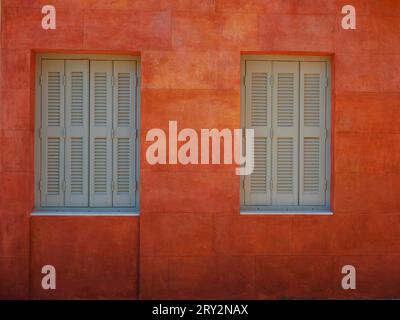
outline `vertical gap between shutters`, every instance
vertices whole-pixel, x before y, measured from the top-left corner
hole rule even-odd
[[[273,140],[275,139],[274,134],[273,130],[272,135],[270,138],[271,149],[270,156],[269,155],[271,165],[270,166],[271,170],[270,177],[270,181],[268,181],[269,187],[269,191],[271,195],[271,206],[273,203],[273,190],[276,186],[278,181],[274,181],[274,171],[273,173],[274,163],[273,144],[274,144]],[[271,66],[271,73],[270,75],[272,79],[271,93],[271,113],[270,111],[271,118],[270,125],[272,131],[273,129],[274,131],[274,110],[275,106],[274,95],[274,87],[277,83],[277,79],[274,79],[275,70],[275,63],[276,62],[272,61]]]
[[[297,163],[297,175],[298,177],[297,182],[298,186],[297,191],[298,195],[297,204],[299,207],[300,203],[300,173],[300,161],[301,147],[303,143],[302,139],[301,138],[301,123],[302,119],[301,100],[300,102],[301,96],[301,80],[302,82],[301,75],[301,63],[302,62],[298,61],[298,77],[297,81],[299,90],[298,93],[298,138],[299,136],[298,142]]]
[[[88,208],[90,208],[90,203],[91,205],[90,198],[91,197],[90,190],[90,184],[91,160],[91,145],[90,147],[91,141],[91,91],[91,61],[92,60],[88,59],[88,84],[87,82],[88,88],[88,109],[89,107],[88,114],[88,132],[87,147],[88,151],[87,160],[88,164],[87,177],[88,184],[87,182]]]
[[[66,189],[65,178],[66,180],[65,174],[65,170],[67,146],[66,140],[67,138],[66,132],[67,120],[67,116],[68,118],[66,111],[67,111],[66,102],[66,94],[67,96],[66,89],[66,60],[63,60],[64,67],[63,70],[63,74],[62,83],[64,95],[63,99],[64,101],[64,119],[63,132],[64,148],[64,154],[63,152],[64,158],[64,166],[63,175],[61,183],[62,183],[63,201],[63,207],[65,207],[66,193]]]
[[[111,167],[112,165],[111,172],[111,185],[112,183],[111,192],[111,206],[113,209],[114,205],[114,193],[116,192],[114,178],[115,180],[114,173],[114,165],[115,167],[114,160],[114,145],[115,139],[113,134],[111,137]],[[115,129],[114,126],[114,108],[117,108],[114,104],[114,98],[115,82],[116,80],[114,75],[115,71],[114,65],[114,61],[112,61],[111,79],[110,79],[112,83],[111,90],[111,120],[111,129],[113,133]]]

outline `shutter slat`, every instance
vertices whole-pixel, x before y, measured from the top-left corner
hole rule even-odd
[[[326,122],[326,89],[324,85],[324,81],[326,77],[326,63],[322,62],[301,62],[300,67],[300,166],[301,170],[300,179],[300,205],[325,205],[326,201],[325,180],[325,143],[324,139]]]
[[[42,63],[42,119],[41,124],[42,128],[41,147],[41,179],[43,187],[41,191],[41,207],[64,206],[64,192],[63,188],[64,176],[64,140],[63,136],[64,130],[64,88],[63,84],[64,70],[64,60],[43,60]]]
[[[88,161],[89,151],[88,147],[89,125],[89,63],[87,60],[66,60],[66,103],[65,107],[66,117],[66,155],[65,159],[66,169],[66,183],[65,206],[76,207],[86,207],[89,205],[88,184],[88,168],[89,164]]]
[[[111,83],[112,71],[112,61],[90,61],[90,189],[90,200],[89,202],[91,207],[112,207],[112,141],[111,137],[112,125],[112,87]]]
[[[261,61],[246,61],[246,98],[245,123],[247,129],[254,129],[254,169],[251,175],[244,177],[245,184],[244,201],[245,205],[271,205],[271,192],[269,182],[271,178],[271,141],[269,134],[271,126],[272,104],[272,99],[271,88],[269,79],[271,76],[271,62]]]
[[[113,154],[113,174],[115,185],[113,192],[113,207],[131,207],[135,206],[135,151],[136,143],[134,134],[135,130],[135,87],[136,63],[133,61],[114,61],[114,69],[113,73],[114,77],[113,100],[114,111],[113,124],[114,131]]]
[[[298,120],[298,107],[299,91],[298,87],[299,75],[299,62],[273,62],[274,85],[273,86],[273,129],[274,135],[272,144],[273,156],[273,180],[272,205],[298,205]]]

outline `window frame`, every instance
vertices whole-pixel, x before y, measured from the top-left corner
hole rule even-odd
[[[81,215],[96,216],[125,216],[138,215],[140,207],[140,129],[141,81],[141,65],[139,56],[131,55],[90,54],[77,54],[71,53],[67,54],[59,53],[42,53],[36,54],[35,63],[35,105],[34,114],[35,118],[34,135],[34,198],[35,206],[30,215],[63,216],[77,216]],[[137,86],[135,95],[136,99],[134,103],[135,107],[135,127],[137,133],[135,147],[135,163],[134,167],[137,187],[135,189],[135,206],[129,207],[42,207],[41,204],[39,185],[41,178],[41,160],[40,132],[42,113],[42,93],[40,81],[43,60],[74,60],[103,61],[134,61],[136,65]]]
[[[244,204],[244,176],[240,176],[240,214],[247,214],[288,215],[329,215],[333,214],[331,207],[331,183],[332,179],[331,175],[332,149],[332,133],[331,135],[332,122],[332,61],[330,56],[290,55],[262,54],[248,54],[246,55],[241,55],[240,76],[240,123],[242,129],[246,129],[245,117],[246,115],[246,90],[245,86],[246,64],[247,61],[256,61],[285,62],[290,61],[299,62],[325,62],[327,67],[326,74],[328,80],[328,84],[326,90],[326,107],[325,120],[327,132],[327,137],[325,147],[325,162],[326,168],[325,177],[327,182],[325,198],[327,203],[324,206],[314,205],[281,206],[277,205],[248,205]]]

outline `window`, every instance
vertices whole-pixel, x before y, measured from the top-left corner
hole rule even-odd
[[[329,60],[321,58],[265,58],[259,57],[245,57],[242,61],[243,82],[242,93],[242,126],[248,129],[254,129],[254,170],[251,175],[242,177],[241,204],[243,210],[318,210],[329,209],[329,125],[330,121],[329,102],[330,97],[329,88],[330,67]]]
[[[61,59],[57,58],[39,58],[37,125],[38,131],[36,148],[37,207],[43,208],[137,208],[137,116],[137,78],[137,60],[79,59]]]

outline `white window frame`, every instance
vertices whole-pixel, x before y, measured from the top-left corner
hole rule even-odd
[[[140,116],[141,94],[141,70],[140,57],[128,55],[82,54],[43,53],[36,55],[35,64],[35,129],[35,148],[34,181],[35,185],[34,189],[35,195],[35,208],[30,214],[34,216],[128,216],[138,216],[140,207],[140,166]],[[135,165],[134,167],[136,180],[135,197],[135,206],[127,208],[123,207],[120,208],[116,207],[98,208],[90,207],[40,207],[41,200],[40,197],[39,184],[41,180],[41,174],[40,130],[42,113],[42,95],[40,83],[42,60],[61,60],[118,61],[132,61],[136,62],[137,83],[135,95],[136,99],[135,103],[135,125],[136,131],[135,154]]]
[[[326,92],[326,115],[325,124],[326,122],[327,135],[325,147],[325,154],[326,168],[325,172],[326,186],[326,205],[322,206],[284,206],[262,205],[244,205],[244,176],[240,177],[240,214],[283,215],[332,215],[331,204],[331,157],[332,153],[331,146],[331,131],[332,113],[331,108],[332,92],[332,65],[330,56],[312,56],[290,55],[258,55],[250,54],[241,56],[241,74],[240,97],[240,118],[241,128],[246,129],[245,119],[246,111],[246,90],[245,86],[246,64],[247,61],[269,61],[273,62],[280,61],[309,62],[325,62],[327,67],[326,74],[328,81]]]

